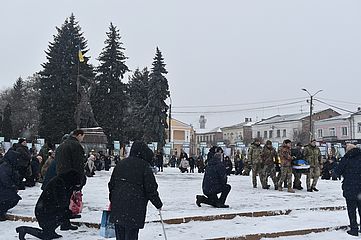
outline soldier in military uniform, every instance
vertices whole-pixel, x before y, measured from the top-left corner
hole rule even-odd
[[[279,189],[278,188],[278,183],[277,179],[275,166],[274,159],[277,159],[278,157],[277,151],[273,148],[272,143],[269,139],[268,141],[267,139],[266,144],[263,148],[261,156],[262,160],[263,169],[262,170],[262,177],[261,181],[263,190],[264,189],[269,189],[270,185],[268,185],[268,177],[270,176],[274,184],[275,190]]]
[[[295,192],[293,188],[292,187],[292,165],[291,146],[291,140],[287,139],[283,141],[283,144],[279,151],[279,154],[281,162],[281,174],[280,178],[278,182],[278,189],[279,191],[283,191],[282,185],[285,180],[287,180],[288,192],[293,193]]]
[[[253,188],[257,188],[257,175],[259,175],[261,182],[262,180],[262,168],[263,168],[262,164],[262,160],[261,156],[262,152],[262,148],[260,145],[260,141],[259,139],[255,139],[253,144],[251,146],[248,151],[248,160],[247,158],[248,165],[252,170],[252,176]]]
[[[316,140],[314,139],[304,148],[303,153],[305,160],[307,160],[310,165],[310,170],[306,178],[307,191],[311,192],[314,191],[319,191],[316,187],[317,182],[319,177],[321,173],[321,169],[322,165],[321,160],[321,153],[319,149],[316,145]],[[311,179],[313,180],[311,185]]]

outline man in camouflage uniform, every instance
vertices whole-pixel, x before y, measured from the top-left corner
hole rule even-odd
[[[267,139],[266,144],[263,148],[261,156],[262,160],[263,169],[262,170],[262,177],[261,181],[263,190],[264,189],[269,189],[270,185],[268,185],[268,177],[270,176],[274,184],[275,190],[279,189],[278,188],[278,183],[277,179],[275,166],[274,159],[277,159],[278,155],[277,156],[277,151],[273,148],[272,143],[269,139],[268,141]]]
[[[260,141],[259,139],[255,139],[254,143],[251,146],[248,151],[248,160],[247,158],[248,165],[252,170],[252,176],[253,188],[257,188],[257,175],[259,175],[261,181],[262,177],[262,168],[263,168],[262,164],[262,160],[261,156],[262,152],[262,148],[260,145]]]
[[[310,165],[310,170],[306,178],[307,191],[311,192],[314,191],[319,191],[316,187],[317,182],[319,177],[321,173],[321,169],[322,165],[321,160],[321,153],[319,149],[316,145],[316,141],[317,140],[313,139],[310,144],[309,144],[304,148],[303,153],[305,160],[307,160]],[[311,183],[311,179],[313,179],[312,184]]]
[[[282,185],[285,180],[287,180],[288,192],[293,193],[295,192],[292,187],[292,165],[291,146],[291,140],[287,139],[283,141],[283,144],[279,151],[279,154],[281,162],[281,174],[280,178],[278,182],[278,189],[279,191],[283,191]]]

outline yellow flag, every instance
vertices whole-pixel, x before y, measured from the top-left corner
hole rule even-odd
[[[84,62],[84,57],[81,51],[79,50],[78,52],[79,62]]]

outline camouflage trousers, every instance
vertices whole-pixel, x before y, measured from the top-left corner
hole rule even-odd
[[[310,167],[310,170],[308,174],[307,172],[306,179],[307,190],[313,188],[315,188],[321,173],[320,167]],[[312,184],[311,183],[311,179],[313,179]]]
[[[271,178],[273,182],[275,187],[277,187],[278,181],[276,174],[276,170],[274,165],[272,164],[270,165],[265,165],[262,170],[262,175],[260,177],[262,176],[261,181],[263,189],[264,188],[266,188],[268,184],[268,177],[272,177]]]
[[[278,183],[278,188],[281,189],[282,189],[282,185],[285,180],[287,180],[287,184],[288,188],[292,188],[292,168],[291,166],[287,167],[286,166],[282,166],[281,169],[281,174]]]
[[[256,163],[252,165],[252,179],[253,187],[256,188],[257,186],[257,177],[256,179],[257,175],[258,175],[262,183],[263,175],[262,171],[263,167],[262,169],[262,164],[260,163]]]
[[[302,183],[301,182],[302,173],[300,173],[294,172],[294,179],[293,186],[294,188],[298,188],[301,187]]]

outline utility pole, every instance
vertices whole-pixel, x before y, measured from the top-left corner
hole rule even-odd
[[[306,89],[304,87],[302,90],[308,93],[310,97],[310,102],[309,100],[310,105],[310,109],[309,122],[309,140],[311,141],[313,138],[313,134],[314,136],[313,132],[312,117],[313,111],[312,113],[313,109],[313,97],[320,92],[324,90],[318,90],[316,93],[312,94]]]
[[[169,109],[169,121],[168,126],[169,124],[168,128],[169,132],[169,143],[171,143],[171,110],[172,106],[171,108],[172,104],[172,101],[170,96],[169,95],[170,100]]]

